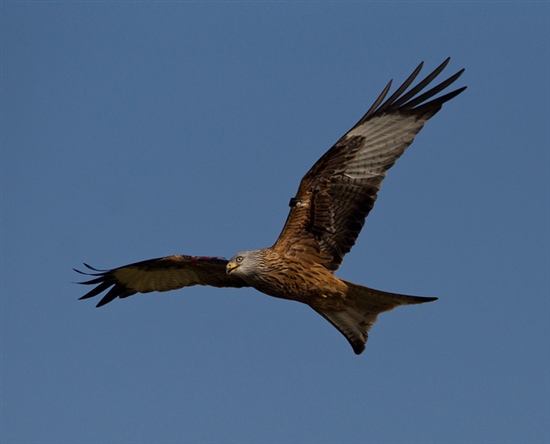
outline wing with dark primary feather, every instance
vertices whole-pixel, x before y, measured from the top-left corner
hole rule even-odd
[[[167,257],[147,260],[127,265],[110,270],[98,270],[84,263],[87,268],[94,270],[94,273],[88,273],[77,270],[77,272],[94,277],[93,279],[79,283],[89,285],[98,285],[79,299],[86,299],[96,296],[103,292],[109,290],[98,303],[97,307],[104,305],[118,297],[123,298],[139,293],[146,293],[156,291],[163,292],[196,285],[204,285],[216,287],[234,287],[238,288],[248,286],[241,278],[226,274],[226,265],[228,261],[222,258],[176,255]]]
[[[421,95],[417,95],[438,76],[448,63],[448,59],[412,89],[405,92],[420,72],[422,63],[385,102],[384,99],[390,89],[391,81],[362,119],[327,152],[322,156],[302,179],[296,197],[290,201],[291,210],[282,232],[273,248],[285,254],[323,263],[328,270],[335,270],[340,266],[344,256],[353,246],[376,199],[386,172],[404,152],[427,121],[441,109],[442,105],[463,91],[465,86],[434,99],[435,95],[449,86],[462,74],[462,70]]]

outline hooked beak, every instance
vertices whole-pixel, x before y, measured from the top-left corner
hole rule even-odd
[[[226,272],[229,276],[236,268],[238,268],[239,264],[238,266],[235,262],[228,262],[226,265]]]

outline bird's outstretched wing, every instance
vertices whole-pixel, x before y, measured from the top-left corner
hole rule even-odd
[[[136,293],[146,293],[154,291],[162,292],[197,285],[204,285],[218,287],[234,287],[238,288],[248,286],[241,278],[226,274],[227,259],[212,257],[203,257],[178,255],[147,260],[127,265],[110,270],[98,270],[86,264],[83,264],[95,273],[90,273],[74,270],[82,274],[95,277],[80,284],[98,285],[79,299],[86,299],[96,296],[103,292],[109,290],[98,303],[97,307],[104,305],[118,297],[123,298],[130,296]]]
[[[438,76],[448,63],[449,59],[407,92],[408,88],[420,72],[422,62],[409,77],[388,99],[383,101],[391,86],[391,80],[371,107],[358,123],[315,163],[302,179],[296,196],[290,200],[291,209],[284,227],[273,248],[283,254],[321,263],[330,270],[335,270],[340,266],[344,256],[353,246],[376,199],[386,172],[404,152],[427,121],[440,110],[443,104],[462,92],[466,87],[460,88],[434,99],[435,95],[447,88],[462,74],[462,70],[422,94],[422,90]]]

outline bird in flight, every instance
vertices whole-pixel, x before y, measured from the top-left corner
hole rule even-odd
[[[268,248],[237,253],[229,260],[219,257],[176,255],[142,261],[109,270],[99,270],[84,264],[91,272],[76,271],[94,278],[79,283],[97,286],[79,299],[92,298],[106,291],[96,307],[102,306],[118,298],[124,298],[138,293],[161,292],[197,285],[240,288],[251,287],[270,296],[301,302],[310,306],[343,334],[357,355],[364,351],[369,332],[379,314],[401,305],[418,304],[433,301],[438,298],[402,295],[377,290],[337,278],[334,273],[340,266],[346,253],[352,248],[376,199],[387,171],[403,153],[426,122],[438,112],[443,104],[467,89],[462,87],[434,98],[458,79],[463,69],[425,92],[426,87],[440,74],[449,62],[449,58],[424,79],[407,91],[421,70],[422,62],[400,87],[384,101],[392,85],[390,81],[363,117],[323,155],[303,177],[295,197],[290,198],[290,211],[282,231],[274,245]]]

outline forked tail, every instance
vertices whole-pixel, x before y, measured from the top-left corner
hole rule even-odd
[[[350,282],[344,281],[348,287],[349,291],[346,300],[345,308],[342,311],[313,308],[326,319],[344,335],[351,345],[356,354],[360,354],[364,351],[367,340],[369,331],[376,321],[379,313],[391,310],[398,306],[403,305],[420,304],[437,300],[437,297],[428,297],[412,296],[390,293],[358,285]]]

